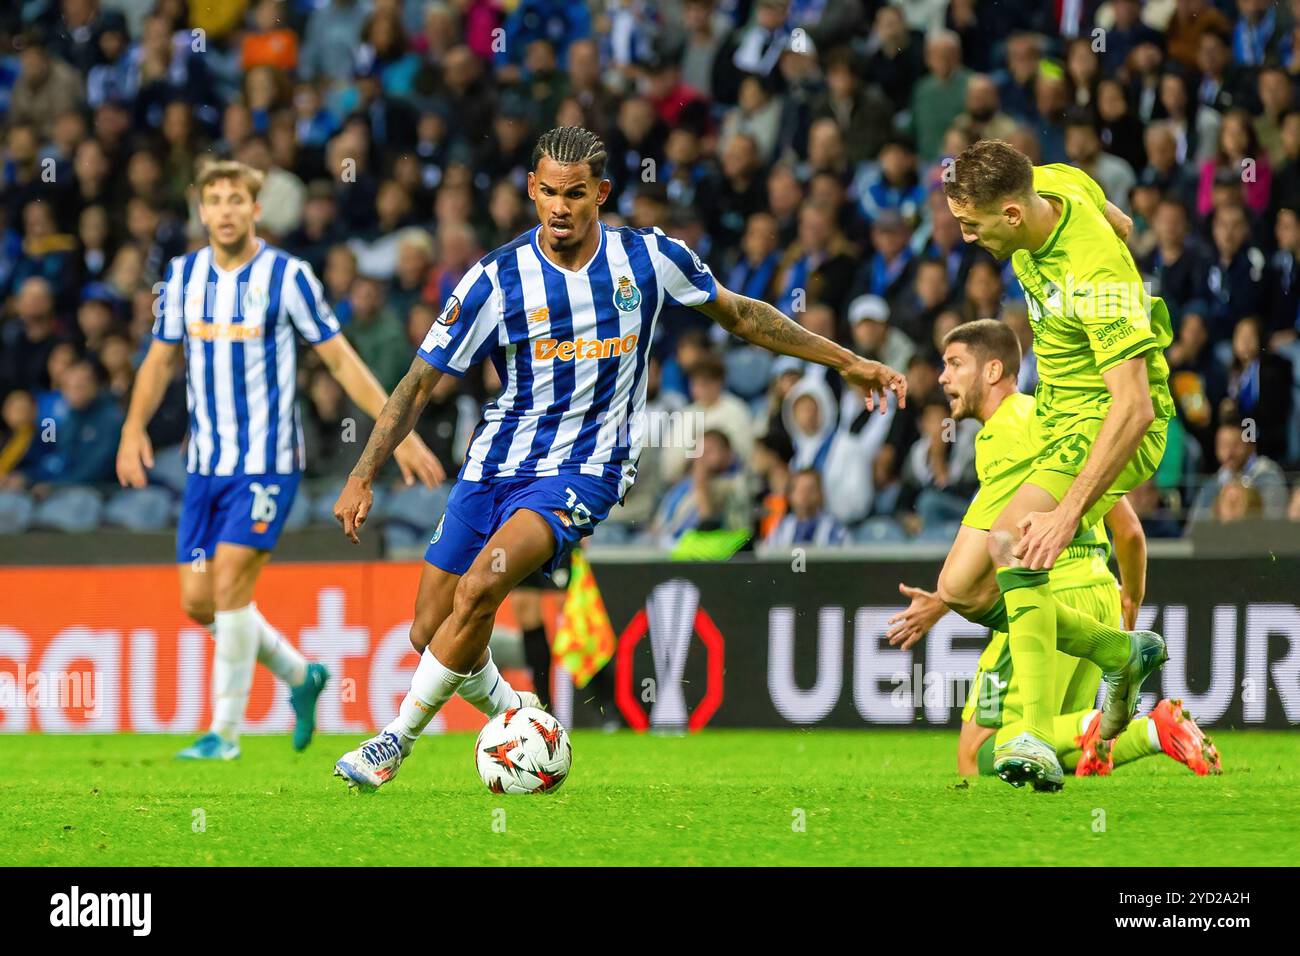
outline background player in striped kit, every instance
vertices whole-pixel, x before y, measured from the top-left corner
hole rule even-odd
[[[513,588],[540,566],[550,572],[565,550],[592,531],[633,483],[644,424],[647,355],[657,317],[666,302],[696,308],[732,333],[761,346],[837,369],[848,383],[866,392],[867,405],[885,407],[888,391],[905,400],[905,377],[805,329],[768,303],[737,295],[719,286],[695,252],[657,229],[607,228],[597,214],[610,192],[604,143],[584,128],[560,127],[542,135],[534,151],[527,184],[540,224],[482,258],[462,279],[388,403],[334,509],[353,541],[372,504],[371,481],[388,454],[409,431],[442,374],[460,375],[490,356],[506,386],[485,410],[426,556],[411,637],[422,657],[398,716],[383,731],[337,761],[335,772],[354,786],[377,787],[389,780],[438,709],[456,692],[489,715],[519,704],[520,698],[499,674],[486,647],[497,608]]]
[[[351,399],[368,414],[377,416],[388,396],[338,330],[339,326],[309,265],[256,238],[262,173],[233,161],[208,164],[198,179],[199,212],[211,244],[170,262],[151,344],[136,380],[118,451],[117,472],[122,486],[144,487],[154,456],[145,428],[160,404],[178,358],[185,357],[190,421],[186,483],[176,545],[182,604],[187,614],[216,636],[212,730],[177,756],[196,759],[232,759],[239,756],[238,733],[252,681],[254,662],[261,661],[289,686],[296,717],[293,745],[302,750],[311,739],[316,701],[329,676],[322,664],[310,663],[263,618],[252,599],[259,573],[269,558],[292,505],[305,460],[295,392],[296,360],[294,333],[312,345]],[[436,484],[446,477],[435,457],[413,433],[394,450],[405,480]]]

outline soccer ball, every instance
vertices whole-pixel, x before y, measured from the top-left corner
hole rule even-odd
[[[533,707],[509,709],[490,720],[480,733],[475,744],[475,760],[480,777],[491,792],[501,794],[525,794],[551,792],[559,788],[568,775],[572,761],[572,751],[567,732],[553,715]]]

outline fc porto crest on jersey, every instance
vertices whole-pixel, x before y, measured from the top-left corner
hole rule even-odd
[[[618,284],[614,294],[614,303],[621,311],[632,312],[640,306],[642,299],[641,293],[630,277],[623,275],[618,278]]]
[[[269,297],[266,289],[262,287],[254,287],[250,286],[245,289],[242,299],[242,311],[245,316],[265,310],[269,303]]]

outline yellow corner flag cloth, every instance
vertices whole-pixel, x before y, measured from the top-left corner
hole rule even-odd
[[[562,610],[560,623],[553,642],[553,656],[560,661],[572,676],[575,686],[582,688],[598,673],[613,656],[616,648],[616,638],[592,571],[581,549],[575,549],[572,556],[571,575]]]

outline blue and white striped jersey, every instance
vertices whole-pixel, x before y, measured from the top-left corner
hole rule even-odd
[[[465,480],[581,473],[621,482],[620,496],[631,483],[645,430],[646,366],[656,320],[666,303],[694,306],[716,299],[717,287],[709,269],[691,249],[657,229],[611,228],[601,223],[601,243],[591,260],[576,272],[560,268],[545,257],[538,246],[538,226],[485,256],[461,280],[417,353],[437,369],[459,376],[490,356],[503,380],[502,393],[486,405],[459,475]]]
[[[306,466],[296,398],[296,345],[294,330],[309,344],[318,344],[339,333],[339,326],[323,295],[323,289],[307,263],[260,241],[257,254],[236,272],[216,267],[211,246],[170,261],[153,335],[161,341],[184,344],[190,424],[187,470],[200,475],[291,474]]]

